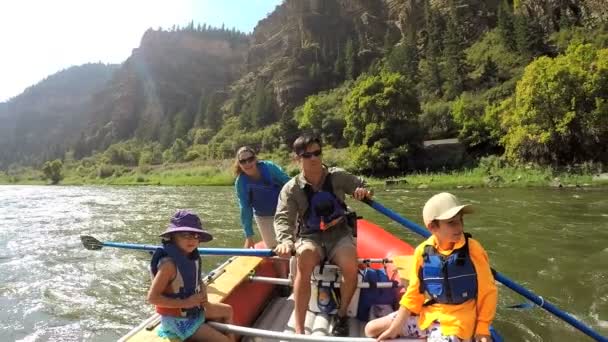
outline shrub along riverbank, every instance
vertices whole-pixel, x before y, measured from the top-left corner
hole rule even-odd
[[[604,173],[601,164],[585,164],[559,169],[537,166],[532,164],[512,165],[505,163],[502,158],[491,156],[481,159],[475,167],[465,169],[439,172],[414,172],[391,178],[367,178],[371,186],[394,186],[406,188],[436,188],[440,189],[479,187],[533,187],[537,186],[574,187],[603,186],[608,185],[608,173]],[[132,167],[105,164],[97,166],[84,167],[81,162],[72,162],[68,161],[63,164],[61,185],[151,185],[184,186],[202,185],[213,186],[226,186],[233,185],[232,160],[197,160],[192,162]],[[29,168],[19,168],[0,173],[0,184],[49,184],[42,171]],[[326,149],[324,153],[324,162],[328,165],[337,165],[347,169],[351,168],[347,153],[339,149]],[[290,160],[287,153],[261,154],[259,159],[270,159],[281,165],[291,175],[297,174],[298,166]]]

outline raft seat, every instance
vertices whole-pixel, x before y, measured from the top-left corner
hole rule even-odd
[[[253,325],[253,328],[288,333],[294,333],[295,317],[293,310],[294,306],[293,294],[288,298],[274,297]],[[306,335],[319,336],[329,336],[333,327],[331,317],[326,314],[307,311],[305,322],[305,331]],[[394,256],[389,272],[394,274],[394,280],[400,280],[402,284],[407,284],[412,260],[412,256]],[[364,328],[366,323],[355,318],[348,318],[349,337],[365,337]],[[246,337],[241,340],[244,342],[262,342],[266,339],[258,337]],[[419,341],[419,339],[412,339],[412,341]]]

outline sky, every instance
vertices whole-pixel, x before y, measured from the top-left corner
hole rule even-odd
[[[174,25],[184,26],[192,20],[196,23],[205,23],[219,27],[223,24],[229,28],[234,27],[243,32],[251,32],[259,20],[267,16],[283,0],[14,0],[3,0],[0,4],[0,102],[6,101],[12,97],[19,95],[23,90],[50,75],[71,66],[97,62],[110,63],[121,63],[129,57],[133,48],[137,48],[144,32],[149,28],[169,28]]]

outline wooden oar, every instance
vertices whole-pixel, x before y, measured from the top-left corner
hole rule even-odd
[[[91,236],[81,236],[81,240],[84,247],[90,250],[99,250],[105,247],[109,247],[127,249],[137,250],[154,251],[162,246],[156,245],[136,244],[128,243],[105,241],[101,241]],[[268,249],[256,249],[234,248],[198,248],[199,253],[203,255],[230,256],[246,256],[267,257],[271,257],[275,256],[274,250]]]
[[[492,268],[491,270],[496,280],[497,280],[514,291],[566,322],[577,329],[598,341],[608,342],[608,338],[602,336],[598,333],[575,318],[570,314],[556,307],[556,306],[522,286],[518,284],[496,271]],[[427,230],[401,216],[377,202],[369,199],[365,199],[362,201],[376,210],[400,224],[424,237],[428,237],[432,234]]]

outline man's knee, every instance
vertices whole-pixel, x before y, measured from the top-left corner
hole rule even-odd
[[[320,259],[318,254],[315,250],[309,249],[301,251],[297,258],[297,262],[298,272],[302,275],[306,275],[310,276],[315,266],[319,264]]]
[[[358,266],[356,261],[347,263],[341,267],[341,270],[345,278],[346,277],[355,277],[357,274],[358,270]]]
[[[334,259],[336,264],[340,267],[341,271],[345,277],[351,277],[356,275],[358,271],[358,263],[356,253],[353,248],[339,248],[336,252]]]

